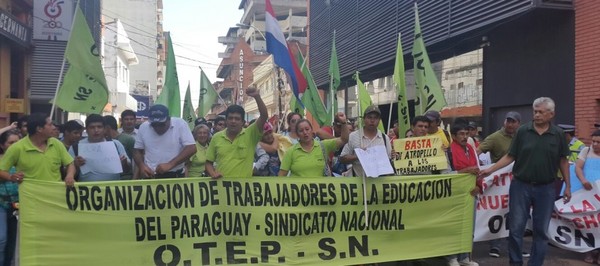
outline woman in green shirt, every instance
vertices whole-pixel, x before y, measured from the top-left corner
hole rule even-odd
[[[349,127],[342,127],[341,137],[320,141],[315,139],[315,134],[311,124],[307,119],[302,119],[297,122],[295,130],[300,142],[293,145],[285,154],[280,167],[279,176],[287,176],[290,171],[292,176],[297,177],[308,177],[331,176],[330,159],[329,154],[342,147],[347,143],[349,134]],[[346,124],[345,116],[338,124]]]
[[[197,177],[206,176],[205,171],[206,153],[208,148],[210,137],[210,130],[206,124],[200,124],[194,128],[193,133],[194,137],[196,141],[196,146],[197,152],[190,159],[186,165],[187,167],[187,176],[192,177]]]

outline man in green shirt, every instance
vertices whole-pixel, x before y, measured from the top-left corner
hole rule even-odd
[[[511,111],[506,114],[503,126],[501,129],[493,133],[484,139],[477,148],[477,153],[478,155],[482,153],[490,152],[491,163],[497,163],[502,157],[508,153],[513,137],[520,125],[521,119],[521,115],[517,112]],[[500,253],[502,244],[502,239],[495,239],[490,241],[490,245],[489,256],[497,258],[500,257]],[[530,255],[526,252],[522,252],[525,257]]]
[[[268,117],[268,111],[257,89],[255,88],[248,88],[246,92],[248,96],[253,97],[255,100],[260,114],[259,118],[251,125],[247,128],[243,128],[245,122],[244,118],[245,114],[243,107],[236,105],[229,106],[226,111],[226,129],[217,133],[212,138],[207,153],[207,158],[205,166],[207,172],[212,178],[229,177],[252,177],[255,148],[261,138],[264,124]]]
[[[506,114],[503,126],[501,129],[491,134],[482,141],[477,149],[478,154],[490,152],[490,155],[492,163],[498,162],[504,155],[508,153],[513,137],[520,125],[521,120],[521,116],[518,112],[512,111]]]
[[[480,171],[480,177],[484,177],[514,162],[513,171],[513,177],[509,190],[509,207],[510,211],[508,216],[509,238],[509,260],[511,265],[523,265],[523,259],[522,252],[523,236],[530,211],[532,212],[533,239],[531,257],[528,265],[543,265],[548,243],[548,238],[546,234],[556,198],[556,194],[554,182],[559,168],[564,178],[565,186],[563,201],[568,202],[571,197],[570,177],[568,160],[569,150],[564,133],[560,128],[550,123],[554,116],[555,104],[552,99],[545,97],[540,97],[533,102],[533,121],[522,126],[517,130],[508,153],[490,168]]]
[[[131,135],[124,133],[119,133],[116,118],[109,115],[103,117],[105,124],[105,132],[106,138],[116,140],[120,142],[123,146],[127,154],[128,158],[133,158],[133,153],[135,141],[135,138]],[[121,175],[121,180],[132,180],[133,176],[134,163],[132,163],[130,167],[127,167],[127,169],[123,169],[123,173]]]
[[[70,156],[65,147],[58,139],[52,137],[55,127],[52,121],[47,115],[38,113],[30,115],[27,122],[27,129],[28,135],[10,147],[6,152],[0,162],[0,179],[21,183],[25,179],[32,179],[52,181],[61,181],[60,167],[66,164],[67,170],[65,181],[66,185],[71,186],[74,184],[75,168],[73,164],[73,158]],[[8,171],[12,166],[16,166],[17,172],[11,175]]]

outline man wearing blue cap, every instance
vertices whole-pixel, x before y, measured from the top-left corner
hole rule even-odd
[[[149,110],[149,114],[148,121],[143,123],[138,130],[134,147],[134,159],[136,164],[141,171],[142,177],[151,178],[167,178],[184,177],[184,163],[188,161],[190,157],[196,153],[195,141],[189,129],[188,123],[183,119],[175,117],[170,117],[168,107],[158,104],[153,106]]]

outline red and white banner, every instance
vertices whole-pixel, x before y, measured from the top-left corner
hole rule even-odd
[[[570,202],[565,204],[562,200],[555,201],[555,212],[552,217],[548,230],[548,235],[550,240],[553,244],[562,248],[578,252],[585,252],[600,248],[600,179],[593,183],[593,188],[589,191],[581,189],[573,193]],[[571,182],[578,182],[575,177],[571,177]]]
[[[476,203],[476,211],[474,237],[473,241],[476,242],[508,237],[508,229],[507,220],[509,208],[509,189],[512,176],[512,170],[513,164],[509,165],[496,171],[484,179],[483,184],[483,193],[478,196]],[[482,169],[490,166],[483,166]]]

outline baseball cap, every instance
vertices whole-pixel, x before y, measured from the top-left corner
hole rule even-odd
[[[521,122],[521,117],[520,113],[519,113],[515,111],[511,111],[506,114],[505,119],[509,119],[509,118],[516,121]]]
[[[565,132],[573,132],[575,131],[575,127],[574,125],[564,124],[558,124],[558,128],[559,127]]]
[[[431,111],[427,111],[424,115],[426,117],[431,121],[439,121],[441,118],[441,116],[439,112],[434,110],[429,110]]]
[[[149,110],[149,116],[148,121],[151,123],[162,123],[167,121],[169,117],[169,111],[167,107],[163,105],[159,104],[155,105],[153,105]]]
[[[207,123],[206,119],[202,118],[204,117],[200,117],[198,118],[194,121],[194,125],[197,126],[201,124],[203,124],[207,125]]]
[[[469,123],[468,121],[467,128],[470,128],[477,129],[477,125],[474,121],[470,121]]]
[[[368,106],[365,110],[363,115],[365,116],[370,113],[378,113],[376,114],[381,115],[381,112],[379,108],[377,108],[379,107],[375,105],[372,105]]]
[[[263,127],[263,133],[270,132],[274,131],[273,130],[273,126],[270,124],[272,123],[266,122]]]

